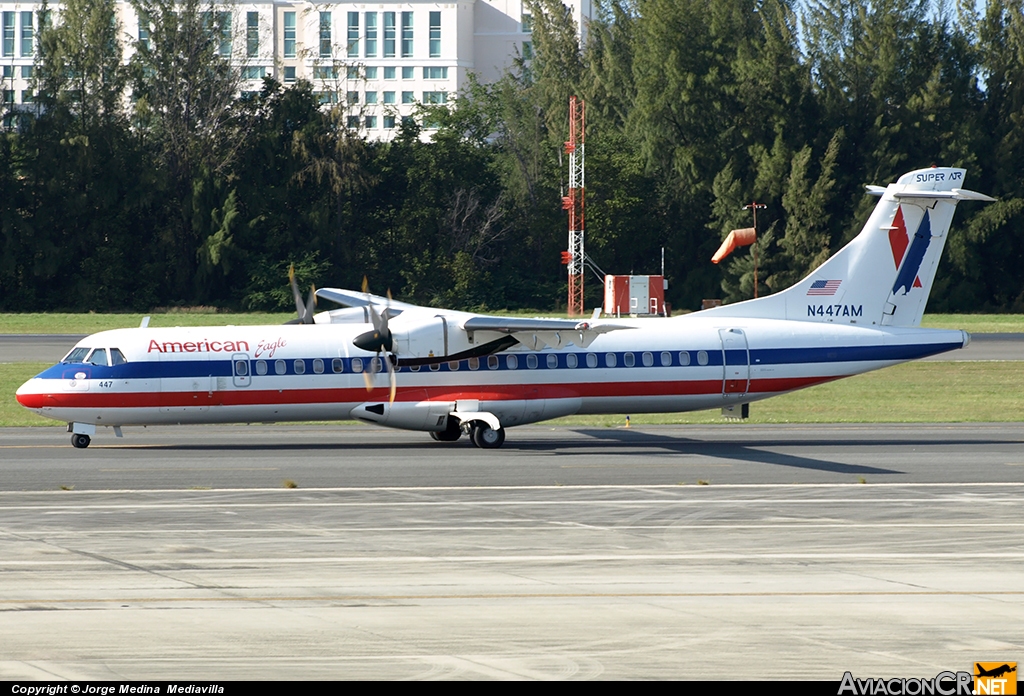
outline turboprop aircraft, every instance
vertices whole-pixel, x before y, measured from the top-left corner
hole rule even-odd
[[[122,426],[140,425],[354,419],[389,427],[429,432],[438,441],[455,441],[465,433],[480,448],[501,447],[508,427],[574,414],[692,411],[748,402],[966,346],[970,336],[964,331],[921,329],[920,323],[957,202],[994,200],[961,188],[966,170],[938,167],[910,172],[886,187],[867,187],[880,200],[859,235],[802,281],[774,295],[671,318],[566,320],[509,318],[421,307],[370,294],[336,289],[317,289],[304,304],[292,280],[299,318],[284,326],[121,329],[94,334],[80,341],[61,362],[28,381],[16,392],[19,403],[43,416],[67,422],[74,447],[87,448],[98,427],[107,426],[120,438]],[[345,308],[313,314],[315,298],[335,301]]]

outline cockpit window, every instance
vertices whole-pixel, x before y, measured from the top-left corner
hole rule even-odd
[[[116,348],[112,348],[110,351],[111,365],[115,366],[127,363],[128,361],[120,350]]]
[[[75,347],[70,353],[66,355],[62,362],[69,363],[82,363],[91,350],[89,347]]]
[[[100,366],[109,366],[107,351],[105,348],[98,348],[93,350],[93,351],[85,361],[85,362]]]

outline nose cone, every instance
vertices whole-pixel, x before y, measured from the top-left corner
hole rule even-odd
[[[32,378],[19,387],[16,393],[16,400],[23,406],[30,409],[41,409],[44,397],[40,390],[43,381],[37,378]]]

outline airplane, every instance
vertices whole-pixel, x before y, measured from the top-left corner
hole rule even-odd
[[[866,191],[880,199],[859,235],[801,281],[776,294],[670,318],[599,318],[600,309],[589,320],[512,318],[422,307],[363,292],[326,288],[313,291],[304,304],[292,277],[298,317],[287,325],[190,328],[131,328],[99,332],[80,341],[63,359],[17,389],[18,402],[40,415],[67,423],[74,447],[85,448],[104,425],[121,438],[121,426],[354,419],[387,427],[428,432],[436,441],[453,442],[465,434],[480,448],[500,448],[509,427],[577,414],[683,412],[741,404],[967,346],[971,337],[964,331],[919,328],[957,202],[995,200],[962,187],[965,169],[934,167],[912,171],[885,187],[868,186]],[[338,309],[313,313],[317,298],[343,305]]]
[[[1006,674],[1016,671],[1016,665],[1012,667],[1007,663],[987,671],[981,667],[981,663],[975,663],[976,671],[975,677],[989,677],[998,678]]]

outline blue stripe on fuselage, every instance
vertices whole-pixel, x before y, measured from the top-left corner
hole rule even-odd
[[[962,343],[951,343],[837,347],[752,349],[748,352],[753,365],[819,364],[871,361],[903,361],[912,360],[961,348]],[[90,379],[134,379],[216,377],[232,376],[232,360],[218,360],[141,361],[110,367],[89,364],[61,363],[53,366],[36,376],[43,379],[69,379],[77,369],[87,372]],[[469,371],[467,360],[459,361],[459,372],[528,371],[559,369],[588,370],[586,352],[537,353],[538,367],[527,367],[526,353],[500,354],[497,369],[488,368],[488,358],[479,358],[479,370]],[[596,353],[598,369],[644,369],[664,367],[713,367],[722,365],[722,349],[703,351],[670,351],[671,365],[660,364],[663,351],[651,351],[654,364],[648,367],[643,364],[643,352],[633,352],[635,363],[632,367],[626,366],[624,356],[630,351],[612,351],[616,358],[616,367],[609,368],[606,359],[607,352]],[[725,350],[726,365],[744,365],[747,360],[747,350]],[[325,362],[323,375],[352,374],[352,358],[342,358],[344,372],[332,372],[332,358],[320,358]],[[249,373],[256,379],[279,376],[273,371],[273,361],[268,361],[269,373],[261,376],[255,369],[256,360],[249,359]],[[441,363],[437,371],[424,367],[417,372],[424,374],[432,372],[454,372],[447,363]],[[287,370],[284,376],[296,376],[293,358],[285,360]],[[318,376],[312,370],[313,358],[305,358],[305,376]],[[554,354],[558,359],[557,367],[551,368],[546,365],[546,356]],[[518,368],[509,368],[505,358],[514,354],[518,359]],[[577,357],[578,367],[568,368],[566,357],[571,354]],[[702,365],[697,355],[702,352],[706,354],[706,362]],[[682,352],[690,357],[685,365],[680,356]],[[400,373],[410,372],[410,367],[402,367]],[[361,358],[363,365],[368,365],[369,358]]]

